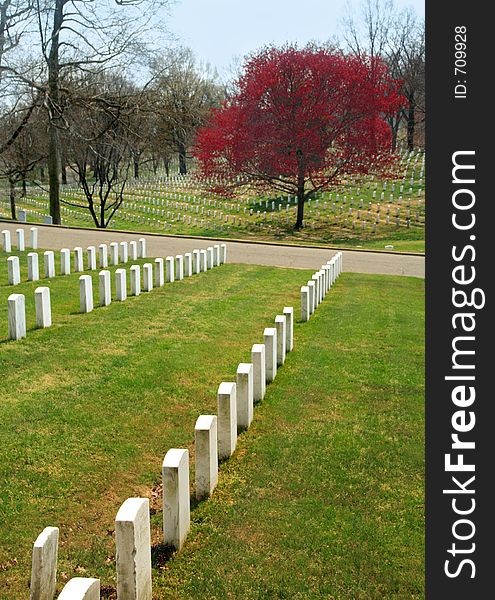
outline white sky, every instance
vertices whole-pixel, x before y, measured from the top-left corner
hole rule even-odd
[[[172,5],[167,27],[172,34],[178,37],[180,43],[191,48],[200,62],[208,62],[218,69],[220,76],[227,76],[234,57],[242,57],[268,43],[281,44],[285,42],[296,42],[302,45],[310,41],[326,41],[332,37],[339,37],[341,19],[346,13],[347,0],[176,0],[176,4]],[[412,7],[419,17],[424,17],[424,0],[394,0],[398,7]],[[359,0],[355,0],[352,5],[359,8]]]

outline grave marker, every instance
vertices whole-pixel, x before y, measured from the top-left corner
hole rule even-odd
[[[222,382],[218,389],[218,456],[220,460],[229,458],[233,453],[235,449],[237,440],[236,387],[236,383],[230,382]]]
[[[61,593],[58,597],[58,600],[100,600],[100,579],[90,578],[76,577],[69,580],[65,585]]]
[[[217,484],[218,480],[218,460],[217,437],[217,417],[213,415],[202,415],[198,417],[195,426],[195,486],[196,498],[200,500],[210,496]]]
[[[39,535],[33,545],[31,578],[30,589],[30,600],[53,600],[56,588],[56,578],[58,551],[59,528],[55,527],[46,527]]]
[[[281,366],[285,363],[286,349],[286,342],[287,330],[286,319],[285,315],[277,315],[275,319],[275,326],[277,333],[277,366]]]
[[[130,278],[131,296],[139,296],[141,292],[141,272],[140,265],[132,265],[130,268]]]
[[[275,378],[277,370],[277,332],[276,328],[265,328],[264,331],[265,359],[265,367],[266,383],[272,382]]]
[[[50,287],[38,287],[35,291],[35,302],[36,322],[37,328],[46,328],[52,326],[51,306],[50,291]]]
[[[20,282],[20,265],[18,256],[11,256],[13,257],[8,257],[7,261],[8,271],[8,281],[9,285],[18,285]]]
[[[143,292],[150,292],[153,288],[153,265],[150,263],[145,263],[143,266]]]
[[[163,522],[164,544],[180,550],[184,542],[190,527],[189,469],[189,452],[185,449],[170,449],[165,456],[162,466],[163,488]]]
[[[25,303],[25,297],[21,294],[11,294],[8,298],[8,339],[13,340],[19,340],[26,337],[26,326]]]
[[[257,402],[261,401],[264,398],[266,390],[266,373],[265,344],[254,344],[252,347],[251,353],[253,368],[253,400]]]
[[[45,278],[51,278],[55,277],[55,272],[54,251],[44,251],[44,268]]]
[[[83,275],[79,277],[80,287],[80,313],[90,313],[93,309],[93,301],[92,278],[90,275]]]
[[[39,258],[37,253],[32,252],[27,254],[28,272],[28,281],[39,281]]]
[[[102,270],[99,274],[99,288],[100,302],[100,306],[107,306],[111,304],[111,276],[110,271],[106,270]]]
[[[70,263],[70,250],[66,248],[62,248],[60,252],[60,271],[61,275],[70,275],[71,270]]]
[[[236,401],[237,423],[237,431],[244,429],[248,429],[252,421],[253,417],[254,387],[253,389],[253,363],[239,363],[236,375]]]
[[[81,272],[84,270],[83,261],[83,252],[81,247],[75,247],[74,250],[74,271],[77,272]]]

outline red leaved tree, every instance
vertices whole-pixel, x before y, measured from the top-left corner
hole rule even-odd
[[[298,200],[296,230],[303,226],[304,204],[312,193],[326,190],[345,174],[375,172],[385,169],[393,159],[390,149],[390,129],[385,118],[403,103],[398,91],[399,83],[389,76],[385,64],[375,57],[367,62],[339,52],[308,46],[304,49],[288,46],[283,48],[268,47],[247,59],[243,74],[236,84],[236,93],[219,109],[213,112],[208,124],[198,132],[195,151],[204,177],[224,182],[215,188],[225,191],[239,185],[248,183],[262,190],[270,189],[296,196]]]

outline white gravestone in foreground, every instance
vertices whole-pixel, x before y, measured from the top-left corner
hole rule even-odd
[[[192,265],[192,254],[190,253],[185,253],[184,256],[184,275],[185,277],[189,277],[193,274]]]
[[[277,332],[277,366],[281,366],[285,363],[286,351],[286,319],[285,315],[277,315],[275,319],[275,325]]]
[[[316,307],[315,302],[315,298],[316,290],[315,281],[311,280],[307,282],[307,286],[309,290],[309,305],[310,314],[311,316],[314,312]]]
[[[130,280],[131,296],[139,296],[141,292],[141,272],[140,265],[132,265],[130,268]]]
[[[116,301],[125,301],[127,297],[127,285],[126,270],[121,268],[115,271],[116,291]]]
[[[237,416],[236,411],[237,407],[236,400],[236,383],[230,382],[222,382],[218,389],[218,430],[218,456],[220,460],[229,458],[235,450],[237,441]]]
[[[209,247],[206,249],[207,255],[207,269],[212,269],[214,265],[213,254],[213,247]]]
[[[74,250],[74,272],[83,272],[84,270],[83,259],[83,251],[81,247],[75,247]]]
[[[66,248],[62,248],[60,252],[60,271],[61,275],[70,275],[71,270],[70,265],[70,250]]]
[[[174,282],[174,258],[175,257],[169,256],[165,258],[166,270],[166,283],[170,283]]]
[[[24,229],[20,228],[16,229],[17,243],[17,247],[18,251],[25,251],[25,238]]]
[[[266,382],[269,383],[274,380],[277,372],[277,332],[276,328],[265,328],[264,331],[265,359]]]
[[[207,251],[203,249],[201,250],[200,251],[200,268],[201,272],[203,272],[207,271]]]
[[[156,258],[154,261],[154,283],[155,287],[163,287],[164,283],[164,263],[163,258]]]
[[[75,577],[67,582],[57,600],[100,600],[100,579],[90,578]]]
[[[119,252],[118,254],[119,247],[117,242],[114,242],[110,243],[110,264],[113,266],[117,265],[119,261]]]
[[[31,227],[30,230],[30,245],[33,250],[39,249],[38,248],[38,228],[36,227]]]
[[[56,578],[58,547],[59,529],[56,527],[46,527],[37,538],[33,545],[31,578],[30,589],[30,600],[53,600],[56,587]]]
[[[79,277],[80,291],[80,313],[90,313],[93,309],[93,301],[92,278],[90,275],[83,275]]]
[[[8,257],[7,261],[8,271],[8,281],[9,285],[18,285],[20,282],[20,268],[19,257],[15,256],[11,256],[13,257]]]
[[[200,252],[198,249],[194,249],[192,253],[193,261],[193,271],[195,274],[199,274],[201,270],[200,261]]]
[[[184,277],[184,257],[181,255],[177,255],[175,258],[175,276],[176,280],[182,280]]]
[[[107,244],[100,244],[98,248],[99,250],[99,267],[102,269],[106,269],[108,266],[108,249]]]
[[[236,398],[237,428],[238,432],[244,429],[248,429],[251,424],[253,417],[253,405],[254,401],[253,394],[253,363],[239,363],[236,375]]]
[[[301,318],[303,322],[309,321],[310,315],[310,291],[308,286],[302,286],[300,290],[301,298]]]
[[[54,251],[44,251],[44,270],[45,278],[51,278],[55,277],[55,268]]]
[[[9,253],[12,251],[11,242],[11,235],[9,230],[4,230],[1,232],[2,236],[2,243],[4,252]]]
[[[87,248],[87,252],[88,270],[96,270],[97,266],[96,259],[96,248],[93,246],[91,246]]]
[[[128,262],[128,242],[126,241],[122,241],[124,242],[120,242],[119,248],[120,250],[120,254],[119,252],[120,257],[120,261],[124,264]]]
[[[163,522],[164,544],[180,550],[184,542],[190,527],[189,469],[189,454],[187,449],[170,449],[165,456],[162,466],[163,486]]]
[[[289,352],[293,350],[293,339],[294,317],[294,311],[293,307],[284,307],[283,312],[286,318],[286,352]]]
[[[13,340],[18,340],[26,337],[26,325],[25,302],[25,297],[21,294],[11,294],[8,298],[8,339]]]
[[[117,597],[121,600],[152,600],[151,549],[149,500],[145,498],[129,498],[121,506],[116,516],[115,525],[117,588]]]
[[[38,287],[35,291],[35,300],[36,322],[37,328],[46,328],[52,326],[51,306],[50,291],[50,287]]]
[[[28,272],[28,281],[39,281],[39,258],[37,252],[31,252],[27,254]]]
[[[221,244],[220,247],[220,263],[223,264],[226,262],[227,256],[227,245],[225,244]]]
[[[218,482],[218,460],[217,437],[217,417],[213,415],[202,415],[197,418],[195,429],[195,487],[196,497],[199,501],[211,495]]]
[[[153,265],[150,263],[145,263],[143,266],[143,292],[150,292],[153,288]]]
[[[266,390],[265,354],[265,348],[264,344],[254,344],[251,351],[253,370],[253,400],[257,402],[261,401],[264,398]]]
[[[100,306],[107,306],[111,304],[111,276],[110,271],[106,270],[102,270],[99,274],[99,288],[100,302]]]
[[[138,257],[141,258],[147,258],[146,238],[140,238],[138,242]]]
[[[130,242],[129,243],[129,256],[130,260],[134,261],[138,259],[138,252],[137,243],[136,241],[132,241]]]

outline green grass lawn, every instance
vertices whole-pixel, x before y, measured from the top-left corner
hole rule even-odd
[[[252,428],[240,437],[236,455],[221,467],[220,484],[212,499],[196,506],[192,512],[193,528],[183,551],[166,562],[160,544],[160,463],[169,447],[193,447],[195,417],[216,411],[216,392],[219,382],[233,380],[238,362],[248,362],[252,343],[261,342],[263,330],[286,305],[293,305],[299,319],[299,287],[310,277],[308,271],[229,264],[83,316],[79,314],[78,274],[50,280],[55,326],[46,330],[34,330],[33,289],[47,281],[6,287],[5,254],[0,254],[0,598],[26,598],[28,591],[32,542],[47,525],[60,526],[59,588],[72,576],[96,576],[102,579],[103,597],[114,598],[114,515],[128,496],[144,495],[151,498],[154,548],[154,586],[156,598],[336,598],[421,597],[423,593],[423,282],[415,279],[344,274],[309,323],[295,323],[295,347],[256,412]],[[26,294],[29,335],[22,342],[7,342],[7,296],[14,291]]]

